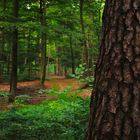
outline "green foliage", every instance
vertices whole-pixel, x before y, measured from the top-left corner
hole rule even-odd
[[[76,77],[74,78],[81,79],[83,77],[86,70],[85,66],[81,64],[80,63],[79,67],[76,68],[75,73],[77,74],[73,75]]]
[[[39,105],[21,108],[13,108],[13,110],[6,112],[1,112],[0,115],[0,136],[1,140],[12,140],[10,139],[19,140],[83,140],[84,138],[85,130],[87,126],[89,110],[89,99],[74,98],[72,102],[72,100],[68,100],[60,99],[56,101],[47,102],[47,101]]]
[[[1,92],[0,93],[0,104],[3,104],[8,103],[9,99],[9,97],[10,93],[8,92],[3,92],[5,91]]]
[[[57,84],[53,84],[51,88],[52,90],[56,91],[60,91],[60,86]]]
[[[94,76],[91,75],[89,76],[89,75],[85,76],[85,73],[87,73],[88,71],[93,71],[91,70],[92,68],[89,69],[86,69],[84,65],[80,64],[79,67],[76,68],[76,70],[75,70],[75,75],[72,76],[78,79],[80,82],[83,82],[83,83],[93,83],[95,79],[94,79]],[[95,66],[94,66],[95,67]],[[93,68],[94,69],[94,68]],[[90,86],[90,85],[89,85]],[[92,86],[92,85],[91,86]]]
[[[20,96],[16,96],[15,99],[15,104],[27,104],[30,98],[31,100],[32,97],[28,95],[18,95]]]
[[[59,99],[66,99],[64,100],[69,99],[70,99],[69,96],[70,98],[69,94],[70,95],[71,86],[67,86],[64,90],[62,90],[55,88],[50,89],[48,92],[50,95],[57,95]]]
[[[46,89],[41,89],[36,92],[38,94],[47,94],[48,92],[48,90]]]
[[[7,92],[4,91],[0,92],[0,97],[3,97],[11,95],[10,94],[10,92]]]
[[[40,44],[41,32],[45,32],[47,35],[47,43],[46,48],[47,56],[50,60],[47,60],[48,69],[48,73],[52,74],[56,73],[58,59],[61,66],[66,67],[69,75],[73,64],[76,68],[82,61],[83,47],[81,43],[83,36],[81,32],[81,26],[79,17],[80,15],[79,0],[47,0],[46,5],[47,12],[44,13],[46,21],[46,25],[42,26],[40,22],[39,1],[29,0],[23,0],[19,2],[19,16],[17,20],[13,16],[13,2],[9,0],[1,0],[0,3],[0,50],[0,71],[2,72],[0,80],[5,81],[10,81],[9,74],[10,58],[12,38],[13,34],[12,30],[16,27],[18,30],[19,35],[18,40],[18,76],[18,81],[25,80],[32,80],[39,77],[38,73],[40,69]],[[93,1],[84,1],[83,8],[83,21],[85,33],[85,40],[86,38],[89,46],[88,51],[89,56],[93,56],[94,62],[97,59],[100,39],[102,19],[103,8],[104,4],[104,0],[97,0]]]
[[[9,98],[5,96],[6,97],[0,97],[0,104],[3,104],[8,103],[9,99]]]

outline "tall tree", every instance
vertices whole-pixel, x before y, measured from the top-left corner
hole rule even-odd
[[[140,0],[106,0],[106,3],[103,18],[103,29],[101,47],[100,55],[96,70],[96,81],[95,88],[92,94],[91,103],[91,109],[89,125],[87,132],[87,140],[139,140],[140,138],[140,10]]]
[[[88,67],[88,48],[86,42],[86,38],[85,29],[84,25],[83,14],[84,0],[80,0],[79,9],[80,7],[80,18],[81,30],[82,36],[81,40],[81,44],[83,48],[83,56],[82,60],[83,58],[83,63],[85,63],[87,69]]]
[[[75,74],[75,63],[74,54],[73,46],[72,42],[73,44],[72,35],[70,35],[70,46],[71,58],[71,62],[72,74]]]
[[[41,50],[41,64],[40,77],[41,75],[40,80],[42,86],[43,86],[46,76],[46,35],[45,30],[44,32],[42,28],[41,33],[41,44],[40,42]],[[40,22],[42,27],[45,27],[46,25],[46,16],[45,18],[46,12],[46,4],[45,0],[40,0]]]
[[[10,92],[13,94],[15,94],[17,90],[17,56],[18,40],[18,30],[16,26],[13,27],[12,36],[13,36],[12,39],[12,47],[11,54],[12,60],[11,71],[11,75],[10,88]],[[15,21],[16,22],[17,22],[19,10],[19,1],[17,0],[13,0],[13,17]]]

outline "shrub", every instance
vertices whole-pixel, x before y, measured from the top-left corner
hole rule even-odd
[[[3,91],[1,92],[0,93],[0,97],[9,96],[10,94],[10,92],[7,92]]]
[[[30,98],[31,100],[32,97],[28,95],[18,95],[20,96],[16,96],[15,99],[15,104],[27,104]]]
[[[1,104],[6,103],[10,102],[9,101],[9,97],[10,93],[8,92],[3,92],[5,91],[1,92],[0,93],[0,102]]]
[[[48,90],[46,89],[41,89],[36,92],[38,94],[47,94],[48,92]]]
[[[11,139],[18,140],[83,140],[84,138],[85,129],[87,125],[88,120],[89,108],[89,99],[84,100],[78,97],[71,100],[58,99],[57,101],[49,101],[51,102],[46,101],[39,105],[31,106],[20,108],[13,108],[11,111],[7,112],[1,112],[0,115],[0,136],[1,140],[13,140]]]
[[[79,67],[77,67],[75,71],[75,75],[72,76],[74,77],[80,81],[81,82],[86,84],[90,84],[88,85],[92,87],[93,85],[93,83],[95,79],[92,73],[92,75],[86,75],[85,77],[85,73],[87,73],[87,71],[94,71],[92,70],[96,68],[95,67],[94,65],[93,68],[87,69],[86,70],[85,65],[80,64]]]

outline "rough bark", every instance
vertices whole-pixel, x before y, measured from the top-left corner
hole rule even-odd
[[[16,26],[13,27],[12,38],[12,44],[11,55],[12,61],[11,70],[11,74],[10,87],[10,91],[13,95],[16,94],[17,88],[17,56],[18,40],[18,30]],[[19,1],[17,0],[13,0],[13,15],[15,19],[16,21],[18,17],[19,7]]]
[[[95,88],[92,94],[91,101],[91,110],[88,130],[87,131],[87,140],[140,140],[140,0],[106,0],[106,3],[103,18],[103,30],[100,55],[95,74],[96,80]]]

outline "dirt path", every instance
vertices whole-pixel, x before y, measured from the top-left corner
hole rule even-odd
[[[44,85],[46,86],[44,87],[49,89],[54,88],[59,88],[61,90],[65,89],[67,86],[73,85],[72,88],[74,89],[78,88],[78,84],[76,83],[78,83],[76,79],[55,79],[51,81],[46,81]],[[24,88],[31,89],[36,89],[34,90],[39,89],[41,88],[38,80],[34,80],[36,81],[19,82],[18,84],[18,88],[19,90]],[[10,88],[9,83],[0,83],[0,91],[9,91]]]
[[[41,89],[40,85],[38,80],[34,80],[36,81],[32,81],[20,82],[18,84],[18,93],[16,94],[22,95],[20,94],[24,94],[32,96],[32,99],[30,100],[30,104],[37,104],[43,101],[44,100],[48,99],[49,100],[56,100],[56,98],[58,97],[47,94],[43,95],[45,94],[39,95],[35,93],[40,89]],[[64,77],[60,76],[50,76],[51,80],[46,81],[44,85],[46,86],[43,88],[51,89],[55,89],[63,91],[67,86],[72,86],[72,90],[77,90],[79,88],[80,84],[76,79],[65,79]],[[0,83],[0,91],[9,91],[10,85],[9,87],[9,83]],[[79,95],[79,96],[86,97],[91,95],[91,93],[88,89],[84,89]],[[12,106],[9,104],[0,104],[0,109],[8,109]]]

